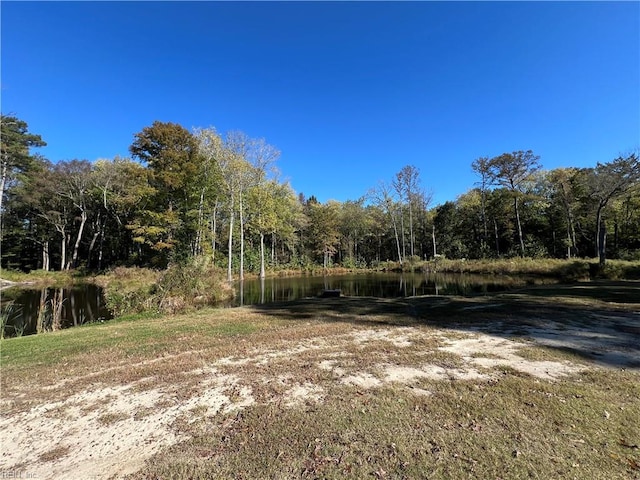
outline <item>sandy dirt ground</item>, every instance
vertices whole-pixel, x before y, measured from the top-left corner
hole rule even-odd
[[[622,341],[611,325],[638,328],[637,313],[621,318],[603,318],[598,327],[540,322],[506,332],[495,325],[489,330],[460,330],[413,327],[361,328],[350,333],[309,339],[272,348],[256,348],[247,355],[223,358],[190,372],[189,378],[198,388],[181,389],[179,384],[160,383],[149,389],[144,380],[114,387],[95,383],[83,391],[50,403],[42,403],[26,411],[12,412],[5,407],[0,422],[0,439],[2,446],[0,469],[3,478],[71,479],[75,480],[116,478],[140,470],[145,460],[161,449],[184,439],[174,426],[177,421],[192,421],[196,418],[228,413],[255,404],[255,387],[273,388],[273,401],[281,402],[284,408],[292,408],[303,402],[323,402],[332,392],[326,388],[290,375],[244,375],[247,366],[266,366],[283,358],[304,361],[309,369],[318,369],[331,376],[335,382],[358,389],[375,389],[393,383],[417,395],[431,395],[429,391],[417,386],[416,381],[423,378],[441,381],[486,380],[497,374],[495,366],[507,366],[545,381],[557,381],[588,368],[640,368],[639,349]],[[409,366],[392,363],[383,355],[363,368],[356,368],[350,358],[354,349],[405,349],[426,338],[436,337],[440,352],[457,355],[460,360],[449,367],[430,363],[428,357]],[[529,360],[518,352],[531,345],[545,345],[591,352],[593,358],[577,361]],[[6,407],[11,399],[2,399]]]

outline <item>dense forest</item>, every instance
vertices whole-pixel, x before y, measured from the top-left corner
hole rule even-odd
[[[320,202],[312,195],[296,194],[288,183],[280,181],[276,167],[279,151],[265,141],[237,131],[220,134],[213,128],[188,130],[178,124],[156,122],[133,135],[129,158],[50,161],[33,151],[47,144],[39,135],[29,132],[27,123],[13,115],[2,115],[0,207],[2,244],[1,253],[2,268],[28,271],[33,269],[102,271],[120,265],[164,268],[169,264],[203,256],[226,271],[229,279],[276,268],[296,268],[312,266],[375,267],[388,260],[404,265],[431,258],[588,257],[640,260],[640,163],[637,150],[597,164],[594,168],[563,168],[546,171],[533,151],[519,151],[471,160],[469,166],[477,175],[477,187],[442,205],[432,206],[420,172],[414,165],[402,166],[393,178],[382,180],[357,200]]]

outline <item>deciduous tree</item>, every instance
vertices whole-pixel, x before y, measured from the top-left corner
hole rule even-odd
[[[587,172],[588,195],[596,205],[596,248],[600,264],[604,267],[606,260],[606,241],[607,233],[604,218],[605,209],[611,200],[620,196],[633,189],[637,188],[640,182],[640,161],[637,152],[635,152],[627,155],[620,156],[608,163],[598,163],[595,168]]]
[[[521,252],[521,256],[525,257],[525,249],[520,215],[519,200],[522,195],[522,188],[526,180],[528,180],[532,174],[541,168],[540,164],[538,163],[539,157],[530,150],[526,151],[517,151],[510,153],[505,153],[499,156],[492,158],[487,165],[489,176],[493,184],[501,186],[509,190],[513,198],[513,203],[517,229]]]
[[[188,130],[178,124],[155,121],[151,126],[134,135],[134,140],[130,148],[131,155],[147,164],[151,171],[151,186],[155,188],[153,198],[149,205],[151,209],[139,215],[138,220],[132,227],[136,233],[137,241],[146,244],[162,255],[161,262],[166,264],[169,252],[176,256],[193,254],[193,242],[197,229],[197,213],[199,194],[197,181],[201,160],[196,139]]]

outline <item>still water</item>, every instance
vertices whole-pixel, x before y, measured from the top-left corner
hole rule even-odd
[[[9,337],[28,335],[77,326],[89,323],[100,322],[111,319],[112,315],[106,307],[101,287],[90,284],[83,284],[65,288],[49,288],[29,289],[14,287],[3,290],[0,294],[4,327],[4,336]]]
[[[463,274],[385,273],[370,273],[333,276],[312,276],[278,277],[263,279],[251,279],[235,283],[236,297],[229,306],[237,306],[291,301],[302,298],[318,296],[325,290],[340,290],[343,296],[367,296],[385,298],[427,295],[462,295],[479,294],[503,291],[534,283],[548,283],[554,280],[525,277],[489,276]],[[8,337],[28,335],[109,320],[112,316],[105,304],[102,289],[96,285],[86,284],[65,288],[28,289],[13,287],[0,292],[4,325],[4,335]]]
[[[318,296],[325,290],[340,290],[343,296],[368,296],[382,298],[390,298],[426,295],[468,295],[503,291],[535,283],[548,283],[552,280],[526,277],[493,276],[462,274],[390,273],[372,273],[328,276],[280,277],[263,279],[252,279],[236,283],[236,296],[234,306],[290,301],[307,297]]]

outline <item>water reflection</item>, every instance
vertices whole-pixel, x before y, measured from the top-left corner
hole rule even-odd
[[[3,320],[4,333],[5,337],[28,335],[67,328],[112,318],[111,314],[105,306],[102,289],[94,285],[87,284],[65,288],[50,288],[32,289],[12,288],[4,290],[2,294],[1,316]]]
[[[275,277],[264,279],[252,279],[236,283],[236,297],[231,306],[285,302],[319,295],[325,290],[340,290],[344,296],[365,296],[388,298],[427,295],[465,295],[498,292],[534,283],[548,283],[554,280],[525,277],[491,276],[460,274],[423,274],[371,273],[334,276]],[[113,318],[105,305],[101,287],[87,284],[68,288],[52,288],[32,289],[10,288],[2,291],[2,315],[4,336],[19,336],[61,329]]]
[[[233,306],[290,301],[307,297],[319,296],[324,290],[340,290],[344,296],[369,296],[381,298],[391,298],[427,295],[468,295],[503,291],[535,283],[552,283],[556,280],[526,277],[490,276],[463,274],[385,273],[373,273],[332,276],[278,277],[263,279],[251,279],[236,283],[236,297]]]

